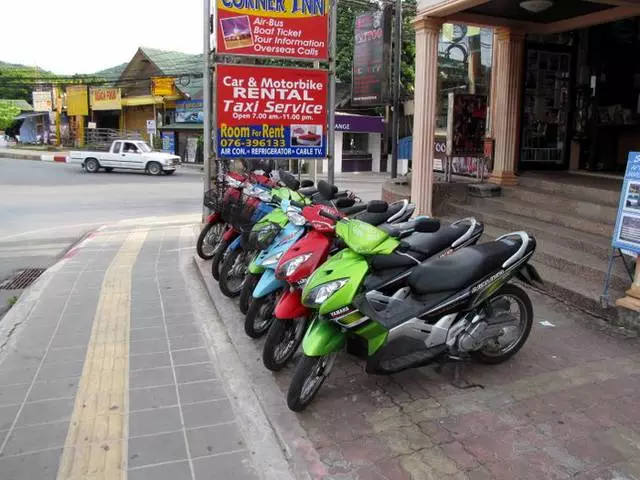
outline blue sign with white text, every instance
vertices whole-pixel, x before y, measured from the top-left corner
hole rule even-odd
[[[630,152],[628,158],[627,166],[622,189],[612,243],[613,248],[628,250],[636,253],[640,253],[640,152]]]
[[[168,153],[175,154],[175,132],[162,132],[161,136],[162,140],[162,151]]]

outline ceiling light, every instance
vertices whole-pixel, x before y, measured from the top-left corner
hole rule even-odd
[[[526,0],[520,2],[520,6],[524,9],[530,12],[535,13],[539,13],[553,6],[553,1],[549,0]]]

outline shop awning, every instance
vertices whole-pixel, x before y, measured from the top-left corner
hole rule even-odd
[[[149,95],[145,95],[141,96],[137,96],[133,97],[122,98],[122,106],[139,106],[150,105],[157,104],[162,105],[165,99],[169,101],[182,99],[182,96],[170,96],[164,97]]]
[[[377,116],[370,116],[336,112],[335,117],[335,131],[359,133],[384,133],[384,118]]]
[[[203,131],[203,124],[193,123],[173,123],[158,127],[158,130],[171,130],[169,131],[178,130],[199,131]]]
[[[14,120],[22,120],[27,118],[43,116],[48,116],[50,112],[25,112],[15,117]]]

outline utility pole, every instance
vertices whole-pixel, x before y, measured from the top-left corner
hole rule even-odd
[[[399,129],[400,123],[400,99],[401,77],[402,32],[402,0],[396,0],[395,9],[395,29],[394,33],[395,39],[393,81],[393,94],[392,133],[390,141],[392,149],[391,174],[391,178],[397,178],[398,152]]]
[[[203,191],[206,192],[211,189],[211,164],[210,160],[212,145],[212,116],[211,73],[210,41],[211,31],[211,0],[204,0],[203,21],[203,107],[203,171]],[[203,207],[203,222],[208,212],[207,207]]]
[[[328,165],[327,179],[330,184],[335,184],[335,109],[336,87],[336,63],[337,41],[337,0],[332,0],[331,5],[330,37],[329,70],[330,79],[329,88],[329,102],[328,121],[329,125],[328,132],[328,147],[327,149]]]

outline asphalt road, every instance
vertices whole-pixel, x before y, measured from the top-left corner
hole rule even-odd
[[[154,216],[163,216],[198,213],[201,207],[202,176],[201,171],[183,168],[174,175],[154,177],[138,172],[119,172],[91,174],[86,173],[77,165],[72,165],[0,158],[0,281],[10,276],[14,271],[30,267],[48,267],[75,242],[87,232],[102,225],[126,219]],[[14,292],[0,291],[0,312],[6,301]]]
[[[197,214],[201,208],[202,172],[197,169],[182,168],[175,175],[153,177],[139,172],[86,173],[77,165],[0,158],[0,282],[19,270],[32,267],[48,267],[86,233],[102,225],[128,219],[189,214]],[[368,174],[348,174],[338,176],[338,187],[353,189],[364,201],[380,198],[380,184],[384,177]],[[8,298],[19,292],[0,291],[0,315]]]

